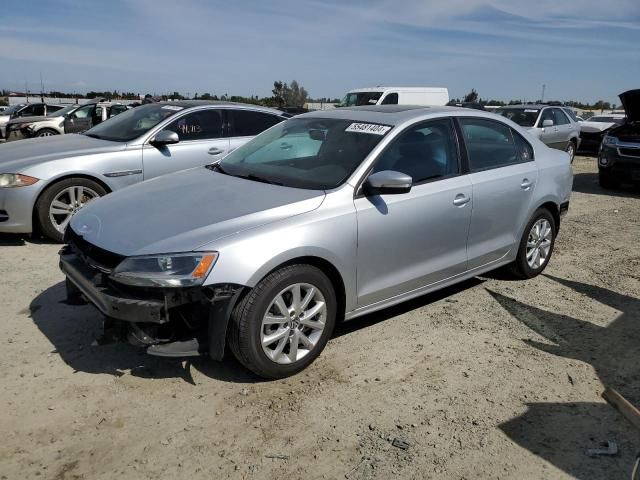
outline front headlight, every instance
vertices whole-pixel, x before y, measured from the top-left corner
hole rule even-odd
[[[0,188],[10,188],[26,186],[32,185],[38,181],[39,179],[25,175],[17,174],[12,174],[6,173],[4,174],[0,174]]]
[[[192,252],[190,253],[183,253],[143,256],[126,258],[117,266],[111,275],[112,279],[120,283],[134,286],[153,287],[188,287],[201,285],[213,267],[218,257],[218,252]]]
[[[602,145],[615,145],[618,143],[618,139],[617,138],[612,136],[606,135],[603,139],[602,143],[604,144]]]

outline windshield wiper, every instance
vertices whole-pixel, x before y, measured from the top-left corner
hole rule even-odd
[[[263,183],[271,184],[281,186],[283,186],[283,184],[258,175],[252,174],[243,175],[237,174],[233,174],[225,170],[219,163],[208,165],[205,167],[211,170],[217,171],[223,174],[235,177]]]

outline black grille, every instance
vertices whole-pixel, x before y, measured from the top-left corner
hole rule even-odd
[[[640,159],[640,148],[619,148],[620,154],[623,155],[628,156],[639,157]]]
[[[67,228],[65,239],[74,251],[79,255],[90,265],[100,270],[110,272],[126,257],[107,251],[88,242],[70,228]]]

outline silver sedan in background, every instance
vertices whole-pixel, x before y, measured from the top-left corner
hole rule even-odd
[[[0,232],[28,233],[37,228],[46,236],[60,242],[71,215],[91,200],[129,185],[158,176],[209,163],[222,157],[266,129],[284,120],[288,115],[273,109],[227,102],[183,101],[148,104],[141,106],[104,121],[81,135],[76,134],[29,139],[0,145]]]
[[[215,164],[157,178],[94,201],[73,217],[67,232],[67,246],[61,251],[60,264],[67,278],[67,296],[71,303],[88,299],[108,318],[104,325],[119,337],[146,349],[147,353],[164,356],[206,355],[220,360],[227,345],[243,365],[259,375],[271,378],[289,376],[308,366],[322,351],[338,320],[355,318],[506,265],[520,278],[536,277],[549,263],[562,214],[568,209],[573,177],[568,154],[551,149],[507,118],[471,109],[386,105],[371,107],[351,107],[300,115],[269,129]]]

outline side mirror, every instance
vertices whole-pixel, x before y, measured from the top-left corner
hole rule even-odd
[[[179,137],[177,133],[169,130],[162,130],[155,135],[149,142],[152,145],[159,147],[172,144],[175,144],[179,142]]]
[[[548,127],[550,127],[554,125],[554,124],[553,120],[549,119],[544,119],[542,125],[543,128]]]
[[[412,186],[412,178],[408,175],[397,171],[385,170],[370,175],[364,182],[364,191],[366,195],[397,194],[406,193],[410,191]]]

